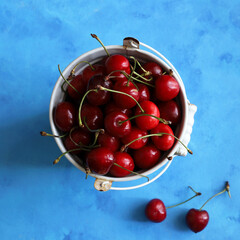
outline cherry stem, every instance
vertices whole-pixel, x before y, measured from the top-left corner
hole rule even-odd
[[[149,72],[147,71],[142,67],[140,63],[135,57],[131,56],[128,58],[135,60],[133,61],[137,61],[136,62],[141,69],[144,73],[145,73]]]
[[[150,137],[157,136],[161,137],[163,135],[168,135],[173,137],[183,145],[190,154],[194,154],[193,153],[180,139],[173,135],[168,133],[157,133],[155,134],[150,134],[143,136],[140,137],[133,140],[127,144],[126,144],[121,148],[121,152],[123,152],[126,148],[127,147],[134,142],[138,140]]]
[[[106,48],[100,39],[98,38],[96,34],[92,34],[90,35],[94,38],[101,44],[108,56],[110,56],[110,55]]]
[[[139,80],[139,79],[132,76],[131,79],[132,79],[136,81],[151,87],[155,88],[156,87],[152,84]],[[145,81],[149,81],[149,79],[143,78]]]
[[[115,70],[113,71],[109,74],[107,75],[105,79],[114,78],[118,76],[110,76],[116,72],[120,72],[128,79],[127,86],[129,86],[129,81],[135,86],[138,91],[139,89],[135,83],[131,80],[130,75],[128,75],[125,71],[121,70]]]
[[[124,167],[123,167],[120,165],[116,163],[112,163],[115,165],[133,174],[138,175],[142,177],[148,178],[147,179],[149,182],[149,177],[146,176],[136,172],[130,170]]]
[[[103,87],[100,85],[98,85],[97,88],[98,89],[107,91],[120,94],[125,95],[129,97],[134,100],[139,107],[142,112],[144,113],[144,111],[136,99],[130,95],[124,92],[114,90]]]
[[[133,66],[132,71],[130,75],[129,74],[128,83],[129,85],[129,82],[132,77],[134,72],[135,72],[136,66],[136,60],[134,57],[134,68]],[[130,58],[131,58],[131,57],[130,56]],[[132,66],[131,65],[131,67],[132,67]]]
[[[201,193],[200,192],[196,192],[190,185],[189,187],[195,194],[195,195],[185,201],[182,202],[178,204],[167,207],[165,208],[167,209],[175,207],[183,204],[191,200],[196,197],[201,195]]]
[[[82,122],[81,115],[81,111],[84,100],[89,93],[92,92],[98,92],[98,89],[91,89],[87,91],[82,98],[82,99],[79,106],[79,113],[78,111],[79,117],[79,125],[82,129],[84,126],[84,124]]]
[[[62,135],[59,136],[57,135],[50,134],[44,131],[41,131],[40,134],[42,136],[48,136],[52,137],[61,138],[65,137],[68,133],[66,133]]]
[[[73,85],[72,87],[72,84],[67,80],[65,78],[62,73],[60,69],[60,65],[58,63],[58,69],[60,73],[60,74],[66,83],[71,87],[80,95],[81,95]]]
[[[90,129],[86,122],[86,117],[84,117],[83,120],[83,125],[87,127],[86,128],[89,130],[87,131],[94,133],[99,132],[103,133],[106,131],[103,129]]]
[[[165,124],[171,124],[171,122],[169,121],[164,120],[166,119],[160,118],[158,117],[150,114],[144,113],[143,114],[135,115],[131,117],[130,118],[119,122],[120,125],[125,122],[136,118],[138,117],[145,116],[149,116],[155,118],[161,122]]]
[[[69,153],[80,150],[87,151],[92,151],[89,149],[85,148],[81,147],[81,148],[72,149],[65,152],[61,154],[58,158],[53,161],[53,163],[54,165],[58,163],[62,157],[66,155],[68,153]]]
[[[80,65],[82,63],[86,63],[91,67],[92,71],[95,71],[95,69],[91,63],[87,61],[80,61],[79,63],[75,65],[71,72],[70,76],[74,75],[75,73],[75,71],[78,65]]]
[[[149,82],[150,81],[153,79],[152,77],[148,79],[143,76],[151,75],[149,74],[142,74],[144,75],[139,74],[136,72],[133,73],[138,77],[135,78],[139,79],[137,78],[142,78],[144,80]]]
[[[227,180],[225,187],[225,189],[209,198],[202,206],[199,210],[200,212],[206,204],[213,198],[227,191],[230,198],[231,198],[230,190],[230,186],[228,181]]]

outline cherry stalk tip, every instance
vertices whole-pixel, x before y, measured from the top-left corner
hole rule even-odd
[[[40,131],[40,135],[43,136],[47,136],[47,133],[43,131]]]

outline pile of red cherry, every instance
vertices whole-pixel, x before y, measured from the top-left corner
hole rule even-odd
[[[110,175],[114,177],[123,177],[132,173],[137,174],[136,171],[149,169],[156,165],[161,159],[162,153],[171,149],[175,141],[174,130],[181,120],[181,108],[176,99],[180,90],[179,84],[172,75],[172,71],[164,72],[163,68],[158,64],[154,62],[141,62],[132,56],[128,57],[118,54],[110,55],[104,46],[108,55],[99,62],[92,65],[89,62],[87,67],[79,74],[75,75],[76,65],[67,79],[62,74],[59,67],[59,70],[67,85],[66,94],[66,99],[57,105],[54,114],[54,120],[57,128],[63,132],[65,137],[63,141],[68,153],[80,155],[85,170],[102,175]],[[54,164],[58,162],[60,158],[54,161]]]
[[[67,150],[55,160],[54,164],[58,163],[61,157],[68,153],[78,155],[80,163],[87,173],[91,172],[103,175],[108,175],[116,177],[124,177],[132,173],[148,178],[137,171],[151,168],[161,161],[164,152],[169,151],[173,146],[176,139],[186,148],[188,152],[193,153],[174,135],[174,131],[181,120],[181,106],[176,102],[180,89],[179,84],[172,75],[172,71],[164,69],[155,62],[141,62],[132,56],[128,57],[117,54],[110,56],[107,50],[96,35],[91,35],[101,43],[108,56],[95,64],[89,64],[80,74],[74,75],[79,62],[72,70],[66,80],[59,67],[59,71],[64,81],[62,89],[65,93],[65,100],[57,105],[54,112],[54,121],[57,127],[63,134],[59,136],[41,132],[43,136],[61,137]],[[208,225],[209,217],[208,212],[202,209],[206,203],[214,197],[227,191],[230,197],[229,183],[227,182],[224,190],[216,194],[206,201],[200,209],[190,209],[186,216],[187,225],[194,232],[202,231]],[[178,206],[202,194],[190,188],[196,193],[193,197],[179,204],[167,208],[160,199],[153,199],[146,205],[145,214],[150,221],[161,222],[166,218],[166,209]]]

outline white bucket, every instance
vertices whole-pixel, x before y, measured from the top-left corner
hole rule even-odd
[[[181,122],[176,130],[175,135],[186,145],[188,145],[194,122],[194,114],[196,113],[197,107],[189,102],[187,98],[184,85],[182,80],[176,69],[174,67],[165,57],[154,49],[145,44],[144,44],[133,38],[125,38],[123,42],[123,46],[117,45],[112,45],[106,47],[110,55],[115,54],[121,54],[127,56],[132,56],[145,61],[153,61],[157,63],[167,71],[171,69],[174,77],[178,82],[180,86],[180,91],[178,97],[182,110],[182,118]],[[169,157],[173,158],[176,156],[186,156],[187,150],[178,142],[176,140],[174,146],[163,157],[164,159],[152,168],[145,171],[141,171],[141,174],[147,176],[157,171],[161,171],[156,176],[147,182],[137,185],[129,187],[113,187],[112,182],[123,182],[135,180],[141,178],[141,176],[131,174],[125,177],[114,177],[106,176],[90,173],[89,175],[97,179],[96,180],[94,185],[97,190],[106,191],[110,189],[115,190],[129,190],[144,186],[154,181],[158,178],[165,172],[172,162]],[[60,76],[57,81],[53,90],[50,103],[49,111],[49,115],[52,132],[55,135],[59,135],[59,131],[55,125],[53,118],[54,110],[58,103],[63,102],[65,95],[61,88],[61,86],[64,81],[62,77]],[[104,57],[106,57],[106,53],[102,47],[90,51],[80,56],[66,67],[67,68],[63,71],[63,75],[66,79],[74,67],[81,61],[87,61],[91,63],[97,62]],[[71,154],[65,154],[66,158],[75,166],[85,173],[85,169],[76,161],[78,157]],[[61,138],[55,138],[57,144],[61,151],[66,153],[66,149]],[[86,63],[80,63],[74,73],[78,74],[86,67]],[[139,46],[143,46],[156,54],[156,55],[144,50],[139,49]]]

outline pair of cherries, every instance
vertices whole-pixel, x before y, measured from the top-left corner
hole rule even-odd
[[[207,211],[206,210],[202,210],[205,205],[213,198],[225,192],[227,192],[229,196],[230,197],[231,197],[230,192],[230,186],[228,182],[227,181],[224,190],[214,195],[205,202],[200,209],[195,209],[193,208],[188,211],[186,215],[186,221],[187,225],[190,229],[191,230],[196,233],[202,231],[207,225],[209,221],[209,215]],[[173,206],[167,207],[165,207],[165,204],[159,199],[153,199],[146,205],[145,212],[146,217],[151,221],[156,223],[164,221],[167,215],[166,209],[178,206],[187,202],[196,197],[201,195],[201,193],[197,192],[190,187],[195,193],[195,195],[187,200],[183,202]]]

